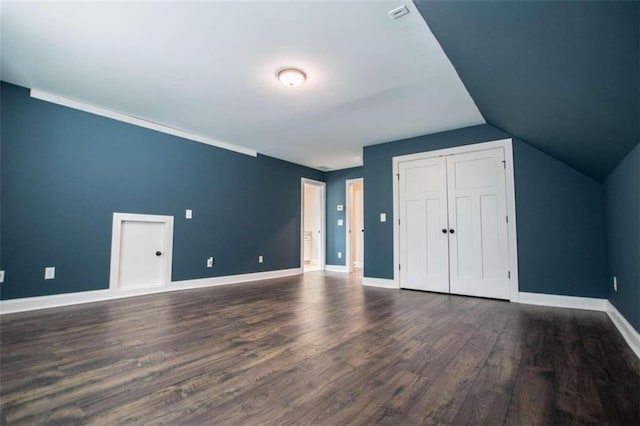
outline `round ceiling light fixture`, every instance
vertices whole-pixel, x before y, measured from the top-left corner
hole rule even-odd
[[[279,70],[276,72],[277,77],[281,83],[288,87],[295,87],[300,85],[304,82],[306,78],[306,74],[301,70],[296,68],[287,67]]]

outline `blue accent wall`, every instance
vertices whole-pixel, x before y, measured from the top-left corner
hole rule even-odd
[[[363,167],[352,168],[328,172],[325,173],[325,178],[327,194],[326,212],[327,224],[327,244],[326,263],[330,265],[346,265],[346,246],[345,231],[346,221],[345,210],[341,211],[337,211],[337,205],[342,205],[346,207],[346,180],[359,178],[363,178]],[[338,219],[343,219],[344,226],[337,226]],[[342,259],[337,257],[338,251],[343,253]]]
[[[519,256],[519,274],[520,291],[590,297],[606,297],[606,257],[602,185],[598,182],[521,141],[514,139],[514,159]],[[365,277],[393,279],[393,232],[392,157],[402,155],[508,138],[510,135],[488,124],[471,127],[372,146],[364,147],[365,211]],[[379,213],[387,213],[387,221],[382,224],[379,220]]]
[[[173,281],[300,267],[300,177],[324,181],[322,172],[266,156],[251,157],[30,98],[28,89],[1,83],[1,202],[2,232],[0,267],[6,271],[5,281],[0,287],[0,299],[9,299],[108,288],[110,260],[112,213],[117,212],[174,215]],[[44,281],[45,266],[56,266],[56,279]],[[215,258],[215,268],[206,269],[206,259],[209,255]],[[193,220],[184,219],[185,208],[193,210]],[[265,256],[263,265],[256,262],[259,255]]]
[[[609,300],[636,330],[640,332],[640,145],[637,145],[614,170],[606,179],[604,185],[606,212],[606,223],[608,246],[610,276],[608,282]],[[613,290],[612,276],[617,276],[618,286],[618,292]]]

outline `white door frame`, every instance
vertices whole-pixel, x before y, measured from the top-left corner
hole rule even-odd
[[[120,290],[119,285],[121,235],[122,223],[126,221],[164,223],[166,226],[165,240],[163,250],[164,262],[163,281],[162,286],[166,286],[171,283],[172,275],[172,261],[173,233],[174,217],[170,216],[139,214],[120,213],[113,213],[112,238],[110,276],[110,283],[109,288],[116,291]]]
[[[346,243],[345,250],[345,262],[347,270],[349,273],[353,271],[353,266],[351,263],[350,242],[350,238],[349,231],[351,226],[350,221],[351,208],[350,185],[360,183],[364,184],[364,178],[355,178],[346,180],[345,185],[345,200],[346,198],[345,207],[345,222],[346,226],[345,231],[345,239]]]
[[[399,228],[398,218],[399,212],[398,173],[400,162],[441,156],[479,151],[503,147],[505,156],[506,199],[508,220],[507,226],[508,236],[508,247],[510,279],[510,302],[518,302],[519,294],[519,285],[516,218],[514,172],[512,138],[474,144],[393,157],[393,172],[392,176],[393,184],[393,215],[395,222],[393,228],[394,287],[400,289],[399,264],[400,255]]]
[[[321,238],[320,261],[320,270],[325,270],[326,266],[326,183],[307,178],[301,178],[301,192],[300,203],[301,207],[300,240],[300,269],[303,274],[304,272],[304,184],[315,186],[321,189]]]

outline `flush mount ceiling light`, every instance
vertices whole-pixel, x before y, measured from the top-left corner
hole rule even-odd
[[[288,67],[278,70],[276,74],[281,83],[289,87],[295,87],[300,85],[304,82],[306,78],[306,74],[302,71],[298,69]]]

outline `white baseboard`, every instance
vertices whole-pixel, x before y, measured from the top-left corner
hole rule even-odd
[[[109,289],[53,295],[6,300],[0,301],[0,314],[6,314],[64,306],[102,301],[146,295],[166,292],[225,285],[298,275],[302,273],[302,268],[293,268],[291,269],[251,273],[190,280],[173,281],[170,285],[145,289],[125,290]]]
[[[326,266],[325,264],[325,270],[331,272],[337,272],[348,273],[348,267],[344,265],[331,265],[327,264]]]
[[[397,289],[396,285],[394,280],[390,279],[385,279],[368,277],[364,277],[361,285],[367,286],[385,288],[393,289]]]
[[[606,312],[606,307],[607,299],[580,297],[559,295],[555,295],[536,293],[520,292],[518,303],[536,305],[567,308],[589,310]]]
[[[606,311],[610,318],[634,353],[640,358],[640,334],[634,328],[609,300],[607,302],[606,307]]]

